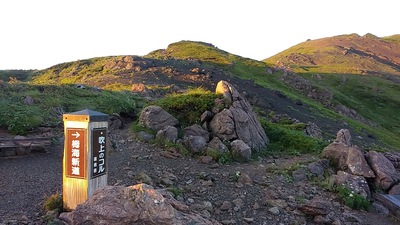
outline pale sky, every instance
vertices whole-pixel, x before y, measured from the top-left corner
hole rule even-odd
[[[278,53],[292,46],[310,39],[315,39],[353,33],[364,35],[369,32],[380,37],[400,34],[399,4],[397,0],[231,0],[203,0],[199,1],[185,0],[28,0],[0,0],[0,69],[44,69],[60,63],[95,57],[118,55],[135,55],[142,56],[154,50],[167,48],[169,44],[183,40],[200,41],[210,43],[221,49],[237,55],[258,60],[262,60]]]

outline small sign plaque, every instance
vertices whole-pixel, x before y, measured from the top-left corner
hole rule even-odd
[[[66,176],[68,177],[84,179],[86,175],[86,157],[85,153],[86,143],[86,129],[75,129],[67,128],[66,143],[65,141],[67,151],[66,154]]]
[[[106,149],[106,145],[107,129],[105,128],[96,128],[92,130],[92,161],[91,159],[92,165],[92,169],[91,173],[92,177],[93,178],[104,175],[107,171],[106,155],[107,155]]]

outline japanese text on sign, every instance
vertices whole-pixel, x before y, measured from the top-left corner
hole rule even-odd
[[[66,158],[66,174],[68,177],[81,178],[85,178],[85,129],[67,129],[66,143],[67,147]]]
[[[103,175],[107,172],[106,169],[106,128],[96,128],[98,129],[93,129],[92,134],[92,157],[93,155],[92,162],[92,178],[97,177]]]

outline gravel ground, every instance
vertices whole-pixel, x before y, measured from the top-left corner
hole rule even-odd
[[[43,212],[42,202],[45,197],[55,193],[61,193],[62,185],[62,146],[53,146],[48,153],[34,153],[29,155],[9,158],[0,158],[0,221],[21,220],[35,221]]]
[[[340,204],[334,194],[311,182],[299,183],[288,181],[286,177],[281,174],[268,172],[267,167],[273,164],[282,169],[293,164],[311,161],[310,155],[292,158],[262,159],[242,164],[238,163],[224,164],[209,163],[205,164],[195,158],[185,157],[164,157],[177,155],[160,154],[170,152],[152,145],[135,141],[128,130],[121,130],[111,135],[116,142],[117,148],[109,154],[109,185],[133,185],[144,180],[157,188],[172,187],[183,192],[176,198],[189,205],[191,209],[196,211],[207,217],[211,217],[225,224],[310,224],[315,224],[312,217],[306,216],[298,213],[297,206],[311,199],[315,196],[320,196],[336,203],[332,210],[334,217],[343,220],[355,220],[344,224],[394,225],[396,222],[377,213],[352,210]],[[51,147],[48,153],[37,153],[22,157],[6,158],[0,158],[0,225],[7,224],[44,224],[41,219],[44,214],[42,204],[44,197],[62,191],[62,156],[63,148],[62,143]],[[249,175],[248,181],[252,184],[243,184],[232,179],[237,173]],[[279,211],[274,210],[274,205],[278,205]],[[342,215],[352,215],[348,218]]]

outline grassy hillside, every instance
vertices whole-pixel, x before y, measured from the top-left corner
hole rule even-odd
[[[307,41],[299,44],[263,61],[268,64],[278,69],[285,69],[295,72],[311,82],[315,86],[333,93],[333,104],[338,103],[356,111],[360,115],[372,122],[374,126],[355,125],[359,131],[375,133],[377,137],[386,143],[400,147],[400,142],[397,138],[400,134],[398,122],[400,113],[400,35],[396,35],[380,38],[370,34],[363,36],[352,34]]]
[[[28,91],[40,103],[38,86],[51,86],[57,93],[62,89],[71,90],[62,96],[83,96],[80,106],[87,106],[107,112],[125,112],[133,109],[127,106],[135,102],[129,92],[118,91],[129,91],[136,83],[145,84],[147,88],[152,85],[167,87],[171,84],[178,84],[187,87],[208,87],[213,90],[218,79],[232,80],[237,77],[236,83],[244,92],[255,93],[258,102],[264,102],[262,107],[257,109],[260,114],[265,116],[272,111],[276,113],[286,113],[295,118],[299,118],[305,121],[318,119],[322,127],[336,127],[328,132],[336,132],[340,124],[349,124],[361,136],[376,139],[392,147],[400,148],[399,128],[396,122],[399,118],[400,92],[397,69],[399,52],[398,36],[379,38],[369,34],[362,37],[352,34],[304,42],[264,61],[258,61],[246,58],[221,50],[210,44],[201,42],[183,41],[171,44],[166,49],[156,50],[143,57],[135,56],[115,56],[94,58],[59,64],[44,70],[36,72],[28,86],[33,89]],[[284,79],[287,74],[283,68],[297,72],[312,90],[322,90],[332,94],[332,99],[327,103],[311,97],[295,87],[288,84]],[[80,108],[68,99],[53,99],[50,95],[45,101],[51,103],[50,109],[61,107],[65,112]],[[366,123],[345,116],[335,112],[335,105],[343,105],[352,110],[370,122]],[[77,89],[73,84],[81,84],[98,87],[106,91],[95,93]],[[273,98],[284,98],[291,104],[282,106]],[[95,99],[106,98],[105,103],[113,107],[108,109]],[[21,102],[23,97],[19,96],[9,101]],[[41,115],[47,115],[42,110]],[[4,92],[3,96],[9,95]],[[296,104],[300,102],[302,106]]]
[[[5,83],[0,83],[0,126],[7,128],[11,133],[18,134],[24,134],[40,126],[56,126],[62,123],[62,114],[86,109],[90,109],[99,111],[110,114],[114,113],[129,114],[137,113],[136,109],[139,102],[133,95],[119,92],[103,91],[91,88],[76,88],[75,85],[35,85],[24,83]]]
[[[26,81],[30,79],[37,71],[38,70],[0,70],[0,81],[22,81]]]
[[[373,35],[369,34],[362,36],[355,34],[344,35],[307,41],[291,47],[284,51],[263,61],[273,66],[287,68],[297,73],[328,73],[351,74],[391,75],[400,75],[400,46],[399,37],[396,35],[384,38],[379,38]]]

